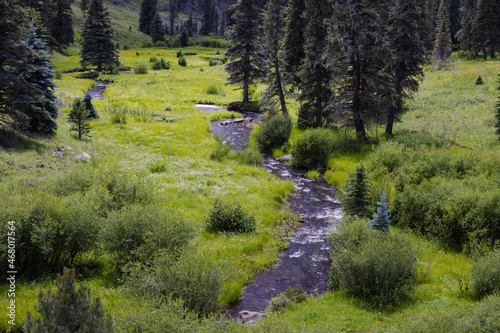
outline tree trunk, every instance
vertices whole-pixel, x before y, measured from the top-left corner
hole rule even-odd
[[[278,90],[278,94],[281,106],[281,109],[284,115],[288,115],[284,93],[282,85],[281,75],[279,66],[278,51],[278,46],[276,43],[274,46],[274,64],[276,75],[276,82]]]
[[[316,128],[321,128],[322,126],[322,99],[321,74],[321,70],[318,68],[316,68],[316,83],[315,81],[316,87]]]
[[[389,109],[387,121],[386,126],[385,135],[389,137],[393,135],[393,127],[395,115],[395,110],[394,106],[391,106]]]
[[[353,53],[352,57],[353,63],[353,112],[354,124],[356,132],[357,139],[360,141],[364,141],[366,138],[366,134],[362,114],[361,103],[360,99],[361,79],[361,67],[359,57],[359,37],[357,33],[358,32],[354,32],[353,41]],[[358,12],[358,8],[356,5],[354,11]]]
[[[249,102],[249,82],[248,75],[246,72],[244,75],[243,93],[243,103],[245,104]]]

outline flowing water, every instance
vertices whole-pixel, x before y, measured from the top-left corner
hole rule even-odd
[[[96,84],[90,89],[88,93],[90,94],[92,100],[104,100],[103,95],[108,85],[112,84],[112,82],[108,81],[96,81]]]

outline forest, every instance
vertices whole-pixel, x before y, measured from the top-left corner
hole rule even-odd
[[[1,264],[0,304],[6,313],[0,323],[0,331],[9,332],[499,332],[500,323],[500,0],[0,0],[0,260]]]

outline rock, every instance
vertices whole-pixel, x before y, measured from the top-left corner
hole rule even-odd
[[[278,161],[288,163],[286,162],[290,162],[292,158],[292,155],[285,155],[283,156],[279,158],[278,157]]]
[[[242,118],[236,118],[235,120],[234,118],[232,122],[237,123],[242,122],[246,119]]]
[[[255,312],[244,310],[239,312],[239,316],[243,323],[250,325],[254,324],[256,321],[262,317],[266,317],[266,314],[259,312]]]
[[[73,150],[74,152],[74,149],[68,146],[64,146],[64,149],[67,150]]]
[[[81,153],[83,154],[76,154],[75,156],[75,160],[77,163],[81,162],[86,163],[88,159],[91,159],[91,156],[88,154],[84,152]]]
[[[224,126],[226,125],[228,125],[234,122],[232,121],[224,121],[220,124]]]
[[[81,155],[87,159],[91,159],[91,156],[85,152],[81,152],[83,153]]]
[[[253,118],[249,117],[247,117],[246,116],[245,121],[249,122],[253,121]]]

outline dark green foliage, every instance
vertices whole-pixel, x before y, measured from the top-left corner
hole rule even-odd
[[[476,18],[477,8],[477,4],[478,0],[463,0],[461,10],[462,14],[461,19],[461,26],[460,30],[456,34],[457,39],[460,45],[461,50],[468,52],[471,56],[474,52],[474,47],[472,38],[473,26]]]
[[[71,3],[68,1],[62,1],[57,3],[58,8],[56,17],[53,19],[51,29],[50,31],[52,36],[59,45],[63,47],[69,46],[70,44],[74,43],[74,39],[75,33],[73,28]]]
[[[88,0],[81,0],[80,3],[80,8],[84,15],[84,19],[85,19],[86,13],[89,7],[89,5],[90,1]]]
[[[176,54],[177,58],[183,57],[184,55],[182,51],[183,50],[179,50]]]
[[[189,42],[190,32],[189,28],[187,24],[183,24],[183,26],[181,30],[181,33],[179,37],[179,40],[181,47],[187,47]]]
[[[304,301],[308,299],[307,293],[303,289],[300,285],[296,287],[291,286],[287,287],[286,291],[278,296],[271,299],[268,307],[271,311],[276,312],[280,311],[285,308],[289,305],[293,303],[299,303]]]
[[[152,57],[150,61],[152,64],[152,69],[155,70],[161,70],[165,69],[166,70],[170,69],[171,65],[172,64],[168,61],[164,61],[166,60],[162,57],[159,61],[156,57]]]
[[[97,66],[98,71],[102,71],[103,67],[111,67],[119,65],[118,56],[118,51],[112,41],[113,35],[113,30],[108,12],[103,3],[103,0],[92,0],[87,17],[84,22],[81,36],[82,38],[82,44],[80,56],[80,64],[84,67],[93,66]]]
[[[471,273],[471,285],[474,295],[478,298],[482,298],[489,295],[500,293],[500,250],[497,250],[482,257],[479,257],[474,260],[474,264]]]
[[[485,333],[495,333],[500,332],[500,297],[498,296],[490,296],[475,306],[472,312],[466,314],[458,321],[456,331],[466,333],[474,333],[478,332]],[[498,260],[496,265],[499,265]]]
[[[291,81],[297,84],[300,84],[300,79],[299,72],[304,60],[305,56],[304,46],[305,42],[304,34],[306,27],[307,19],[303,14],[306,9],[304,0],[290,0],[286,12],[286,24],[285,35],[283,45],[283,51],[284,61],[286,65],[285,69],[287,74]]]
[[[287,142],[290,136],[292,128],[292,122],[290,116],[279,114],[271,118],[261,125],[259,130],[254,137],[258,144],[260,150],[264,153],[271,153],[273,148],[276,148],[281,146]]]
[[[85,104],[86,109],[90,112],[89,113],[88,119],[94,119],[99,118],[99,116],[92,103],[92,99],[89,93],[86,93],[84,97],[83,101]]]
[[[389,204],[387,201],[387,196],[386,192],[383,192],[380,198],[380,200],[377,204],[377,212],[374,213],[372,217],[368,222],[368,226],[373,229],[385,231],[390,231],[390,223]]]
[[[215,6],[214,0],[203,0],[202,11],[203,9],[202,25],[200,31],[201,35],[208,35],[212,33],[216,33],[218,26],[218,15]]]
[[[183,56],[181,56],[178,61],[178,64],[183,67],[186,67],[187,65],[187,61],[185,57]]]
[[[72,108],[68,114],[68,120],[71,124],[70,131],[77,132],[79,140],[86,136],[91,136],[89,135],[91,128],[89,119],[90,113],[85,104],[80,98],[76,98],[73,103]]]
[[[445,67],[445,61],[449,58],[451,51],[450,19],[449,8],[449,0],[443,0],[439,8],[438,21],[436,32],[436,36],[434,44],[434,49],[433,53],[436,60],[440,61],[440,67]]]
[[[216,199],[205,220],[205,227],[208,232],[234,232],[239,233],[254,232],[256,229],[256,220],[254,216],[248,214],[243,208],[239,202],[235,201],[231,202],[227,202],[220,199]]]
[[[139,74],[139,75],[143,74],[147,74],[148,73],[148,69],[146,64],[144,63],[139,63],[134,69],[134,74]]]
[[[369,193],[369,183],[367,179],[366,170],[362,163],[361,165],[356,168],[354,175],[350,176],[347,182],[347,188],[344,195],[342,199],[344,209],[347,213],[351,215],[366,216],[369,212],[370,208]]]
[[[53,294],[49,289],[46,294],[40,291],[35,309],[41,314],[41,319],[33,317],[29,311],[23,325],[24,331],[28,333],[76,332],[85,332],[104,333],[113,331],[113,323],[111,317],[106,315],[99,296],[93,301],[91,297],[90,289],[82,284],[78,290],[76,290],[75,281],[75,270],[69,270],[65,268],[62,276],[58,274],[56,284],[57,290]]]
[[[481,76],[478,76],[478,77],[475,83],[477,85],[482,85],[484,84],[483,80]]]
[[[474,46],[477,47],[478,51],[482,51],[485,60],[488,56],[487,51],[489,51],[491,58],[495,58],[495,52],[500,49],[500,0],[479,0],[478,3],[477,15],[472,30],[472,38]]]
[[[235,159],[239,162],[246,165],[255,166],[262,166],[263,164],[263,158],[261,154],[257,150],[253,149],[245,149],[247,150],[236,152],[235,155]]]
[[[329,158],[333,152],[335,147],[335,139],[334,135],[330,130],[324,129],[311,129],[303,132],[299,138],[293,142],[293,145],[291,153],[293,157],[293,165],[305,167],[311,169],[325,167]]]
[[[499,141],[500,139],[500,95],[497,103],[495,107],[496,109],[495,122],[496,132],[499,136]],[[500,73],[499,76],[499,84],[498,89],[500,92]]]
[[[139,31],[149,35],[150,33],[154,18],[157,13],[156,9],[157,5],[157,0],[143,0],[141,4],[141,9],[139,15]]]
[[[413,286],[418,274],[416,253],[409,240],[401,234],[387,233],[382,233],[366,228],[366,224],[362,221],[348,221],[341,226],[338,235],[332,236],[332,243],[334,250],[331,255],[332,261],[330,288],[344,290],[348,295],[358,297],[368,303],[371,307],[380,310],[390,306],[397,306],[408,300],[413,296],[414,290]]]
[[[224,55],[230,60],[225,66],[226,71],[230,74],[228,81],[231,84],[243,84],[243,103],[249,103],[249,87],[252,83],[254,79],[261,77],[263,72],[262,68],[264,61],[259,41],[260,32],[259,29],[259,9],[255,1],[249,0],[242,0],[237,2],[234,8],[235,12],[233,16],[234,21],[234,25],[230,27],[231,43]]]
[[[166,40],[164,38],[165,33],[164,32],[164,28],[160,17],[158,13],[156,13],[153,18],[149,31],[152,38],[153,43]]]
[[[55,105],[56,98],[54,94],[55,85],[52,82],[54,72],[52,69],[51,57],[49,53],[46,49],[46,45],[37,35],[35,26],[33,20],[30,25],[29,32],[25,44],[32,52],[28,58],[19,62],[19,69],[22,77],[30,88],[26,95],[19,94],[18,99],[23,101],[25,114],[28,119],[28,130],[33,132],[48,133],[53,133],[57,128],[57,123],[55,120],[58,115],[58,111]]]

